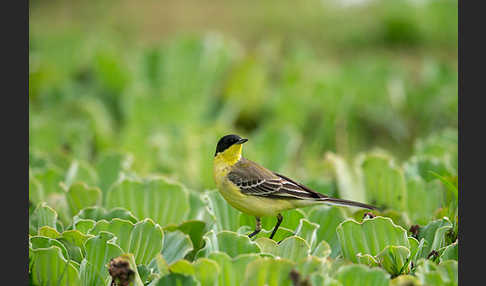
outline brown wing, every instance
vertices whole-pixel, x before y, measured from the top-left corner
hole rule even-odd
[[[236,164],[228,175],[228,179],[240,188],[241,192],[248,195],[287,199],[314,199],[325,198],[327,197],[308,188],[282,175],[274,173],[252,161],[243,158]]]

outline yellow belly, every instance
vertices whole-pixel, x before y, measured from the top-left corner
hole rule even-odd
[[[291,209],[295,207],[291,200],[274,199],[242,194],[238,187],[228,180],[224,180],[218,188],[222,195],[229,204],[240,211],[250,215],[259,217],[270,216],[274,216],[283,211]]]

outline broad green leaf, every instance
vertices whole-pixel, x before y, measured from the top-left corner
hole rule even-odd
[[[340,248],[339,241],[337,236],[336,229],[340,223],[342,223],[345,219],[344,213],[341,208],[332,206],[317,206],[313,207],[309,213],[308,219],[312,222],[318,224],[319,226],[316,233],[316,242],[325,241],[330,245],[332,250],[331,255],[332,258],[336,257],[340,252]]]
[[[146,218],[150,218],[160,225],[164,226],[170,223],[180,224],[187,216],[189,212],[189,197],[185,188],[178,184],[169,182],[165,179],[161,178],[153,178],[140,181],[130,179],[126,179],[114,185],[108,192],[106,206],[109,208],[118,207],[122,207],[127,209],[140,219]]]
[[[86,252],[86,256],[83,260],[80,267],[80,274],[82,285],[91,286],[104,286],[107,282],[109,274],[106,265],[110,260],[123,254],[122,249],[112,241],[114,237],[111,233],[101,231],[98,235],[87,240],[85,244]]]
[[[407,213],[412,221],[417,224],[426,224],[430,219],[438,208],[442,205],[443,201],[442,189],[439,182],[437,181],[426,182],[421,178],[417,176],[406,176],[407,192]]]
[[[201,221],[197,221],[193,220],[195,221],[187,221],[181,224],[177,227],[177,229],[188,235],[191,239],[193,245],[195,249],[199,249],[204,246],[203,236],[207,231],[207,225],[205,222]]]
[[[358,174],[353,174],[351,169],[346,161],[341,157],[331,152],[327,152],[325,156],[325,161],[330,163],[332,167],[336,180],[338,187],[339,193],[341,198],[345,199],[358,201],[365,202],[366,198],[365,190],[363,186],[359,180]]]
[[[184,259],[182,259],[172,263],[169,267],[169,271],[172,273],[177,273],[190,276],[194,276],[195,274],[195,272],[194,265],[190,262]]]
[[[310,222],[306,219],[301,219],[300,222],[295,231],[295,235],[300,237],[304,239],[308,244],[310,247],[310,249],[314,249],[315,246],[317,241],[316,236],[316,232],[319,227],[320,227],[319,224],[314,223]]]
[[[377,257],[373,256],[369,254],[363,254],[359,253],[356,255],[357,257],[358,264],[362,264],[366,265],[370,267],[375,267],[380,266],[380,262],[378,261]]]
[[[402,274],[410,273],[410,251],[407,247],[403,246],[395,246],[391,245],[388,246],[376,256],[378,260],[382,267],[392,275],[395,276]]]
[[[91,229],[89,233],[93,235],[98,235],[100,231],[104,231],[112,233],[116,238],[116,244],[120,246],[125,252],[127,252],[130,244],[130,238],[134,225],[129,221],[117,218],[114,218],[109,222],[103,219],[96,222],[96,225]]]
[[[94,169],[88,164],[84,162],[81,162],[77,160],[73,160],[67,171],[65,179],[62,183],[66,189],[69,189],[73,183],[82,182],[88,184],[93,185],[97,184],[98,180],[98,175]],[[78,212],[73,212],[76,213]]]
[[[390,286],[417,286],[422,285],[418,278],[414,276],[410,275],[401,275],[391,280]]]
[[[283,259],[278,259],[270,258],[266,257],[257,259],[249,263],[246,269],[245,277],[241,285],[269,286],[292,285],[292,281],[289,276],[290,272],[294,266],[294,264],[291,260]]]
[[[138,272],[137,265],[134,258],[133,254],[129,253],[128,254],[124,254],[118,257],[114,258],[113,263],[109,263],[107,266],[110,270],[110,266],[111,267],[115,268],[113,272],[118,272],[115,270],[119,271],[123,269],[116,269],[115,266],[121,262],[127,262],[129,266],[128,269],[131,270],[131,274],[127,277],[110,277],[109,282],[110,280],[110,285],[116,285],[139,286],[144,286],[144,283],[142,281]],[[128,284],[122,284],[120,279],[127,279],[131,282]],[[125,268],[123,272],[126,273],[127,271]]]
[[[305,240],[301,238],[296,236],[292,236],[283,240],[278,244],[274,241],[267,238],[259,238],[255,241],[259,246],[263,253],[268,253],[272,254],[277,257],[286,258],[292,261],[297,261],[304,258],[309,254],[310,250],[309,244]]]
[[[127,220],[135,224],[138,220],[131,212],[125,209],[121,208],[115,208],[108,210],[104,208],[100,207],[88,207],[83,209],[76,215],[73,218],[74,223],[77,223],[81,219],[88,219],[96,221],[103,219],[109,221],[113,219],[113,218],[117,218]]]
[[[420,259],[417,265],[417,268],[415,274],[424,285],[440,285],[453,286],[458,285],[458,262],[455,260],[447,260],[437,264],[429,260],[424,259]]]
[[[256,254],[245,254],[239,255],[233,259],[225,253],[221,252],[214,252],[210,254],[208,258],[217,262],[221,270],[218,279],[218,285],[222,285],[235,286],[241,285],[245,275],[245,270],[248,264],[260,257]]]
[[[91,229],[95,226],[96,222],[96,221],[89,219],[77,219],[73,224],[73,229],[78,230],[83,233],[86,234],[88,234]]]
[[[308,256],[296,262],[296,269],[303,277],[307,277],[312,274],[317,273],[324,273],[325,269],[324,270],[325,261],[321,258],[314,256]]]
[[[193,245],[189,236],[180,231],[171,231],[173,232],[165,231],[164,234],[164,241],[162,250],[162,254],[164,258],[169,265],[179,260],[184,258],[189,252],[193,250]]]
[[[442,262],[446,260],[458,260],[458,244],[456,241],[455,243],[448,245],[443,251],[441,256],[440,257],[440,262]]]
[[[71,215],[69,211],[69,207],[64,193],[51,193],[47,198],[47,204],[55,210],[58,216],[57,219],[56,225],[58,226],[61,224],[69,225],[71,222]],[[64,228],[59,228],[57,229],[61,231]]]
[[[86,240],[93,236],[87,235],[77,230],[66,230],[56,239],[62,243],[66,248],[68,252],[70,258],[80,264],[86,252],[84,244]]]
[[[313,255],[322,259],[324,259],[328,257],[331,253],[331,249],[329,244],[326,241],[322,240],[312,251],[312,255]]]
[[[74,265],[64,258],[61,249],[55,245],[47,248],[32,249],[32,266],[31,270],[32,276],[32,282],[36,285],[47,285],[45,286],[54,285],[61,285],[70,286],[81,285],[78,271]]]
[[[218,191],[209,191],[202,196],[204,201],[207,205],[207,210],[208,212],[215,222],[214,229],[216,231],[230,230],[231,231],[237,231],[239,224],[239,218],[240,212],[227,203],[226,201]]]
[[[348,265],[340,268],[336,275],[336,279],[341,282],[343,286],[389,286],[389,274],[379,268],[368,268],[367,266],[359,265]]]
[[[423,250],[423,255],[418,258],[425,258],[433,250],[437,250],[441,247],[445,246],[446,233],[452,228],[452,224],[447,218],[443,218],[443,219],[431,221],[425,226],[419,228],[418,239],[425,239],[426,243]]]
[[[164,236],[160,226],[155,224],[150,219],[146,219],[137,223],[134,226],[131,222],[122,219],[114,218],[109,222],[105,220],[101,220],[97,222],[95,227],[89,232],[92,234],[97,235],[102,232],[110,232],[117,238],[113,241],[125,252],[134,254],[135,260],[137,264],[144,264],[148,265],[151,260],[162,250],[162,245],[164,240]]]
[[[187,286],[192,286],[199,285],[201,284],[197,282],[193,276],[188,276],[180,274],[172,273],[158,279],[158,280],[154,282],[149,284],[151,286],[163,286],[168,285]]]
[[[187,217],[190,220],[198,220],[207,221],[211,217],[205,209],[206,205],[202,197],[203,195],[201,193],[189,190],[189,199],[190,211]]]
[[[45,197],[44,190],[42,184],[33,176],[31,171],[29,169],[29,201],[30,201],[35,205],[36,205],[41,202],[46,200]]]
[[[437,178],[436,174],[443,177],[455,175],[455,172],[451,166],[449,166],[447,161],[441,158],[428,156],[414,156],[409,159],[408,163],[410,168],[414,169],[414,173],[416,173],[427,182],[429,182]]]
[[[79,211],[84,208],[87,207],[95,206],[101,203],[101,192],[99,188],[95,187],[88,187],[84,182],[79,182],[71,185],[67,191],[66,196],[67,202],[69,206],[71,214],[72,215],[78,214]]]
[[[107,193],[109,189],[120,177],[121,172],[125,170],[129,169],[132,161],[132,156],[115,152],[107,152],[102,154],[97,160],[95,166],[97,172],[99,176],[99,185],[101,190],[103,194],[103,201],[105,201]]]
[[[32,249],[39,249],[50,248],[51,246],[55,246],[59,248],[60,249],[63,256],[65,260],[70,260],[70,257],[65,247],[62,243],[55,239],[47,237],[39,236],[31,236],[29,240]]]
[[[406,189],[406,185],[404,177],[403,170],[395,166],[391,158],[387,156],[378,154],[368,154],[363,157],[360,163],[362,169],[367,201],[380,207],[387,208],[392,208],[399,211],[402,211],[406,209],[407,196]]]
[[[216,233],[211,230],[204,237],[205,242],[205,246],[196,254],[196,257],[207,257],[210,253],[218,251],[224,252],[231,257],[235,257],[241,254],[254,253],[259,253],[260,249],[258,245],[254,242],[250,240],[247,236],[238,234],[234,232],[224,231]]]
[[[356,263],[358,262],[357,253],[368,254],[375,256],[389,245],[410,247],[407,235],[407,231],[401,227],[394,224],[389,218],[381,217],[377,217],[370,219],[365,219],[361,224],[353,220],[346,220],[337,227],[337,233],[342,251],[345,258]]]
[[[38,234],[39,236],[43,236],[51,238],[57,238],[61,235],[56,229],[49,226],[44,226],[40,228],[39,227]]]
[[[195,277],[201,284],[201,286],[209,286],[216,285],[218,280],[218,276],[220,275],[221,269],[217,262],[213,260],[205,258],[200,258],[194,262]]]
[[[57,215],[56,211],[50,207],[45,203],[40,203],[34,211],[29,218],[29,234],[33,235],[37,234],[39,228],[43,226],[48,226],[52,228],[56,229]]]
[[[41,184],[44,192],[44,195],[47,196],[52,193],[61,193],[62,189],[59,184],[64,180],[64,175],[62,170],[56,166],[50,165],[49,167],[35,172],[31,175]]]

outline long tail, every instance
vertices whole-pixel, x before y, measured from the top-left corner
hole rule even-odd
[[[373,210],[377,210],[378,208],[374,206],[358,202],[347,200],[334,198],[327,197],[323,198],[320,198],[315,200],[327,204],[342,206],[351,206],[363,208]]]

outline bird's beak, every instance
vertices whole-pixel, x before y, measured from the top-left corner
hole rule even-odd
[[[242,144],[248,141],[248,139],[244,138],[240,139],[238,142],[237,140],[237,144]]]

